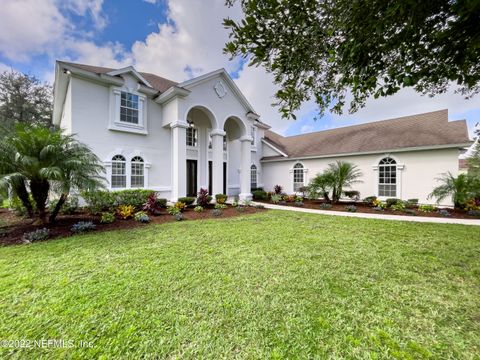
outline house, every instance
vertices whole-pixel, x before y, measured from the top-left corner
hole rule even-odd
[[[278,183],[289,193],[296,192],[318,173],[336,160],[345,160],[356,164],[363,173],[363,183],[356,185],[362,196],[375,195],[382,197],[419,198],[421,202],[428,202],[427,196],[435,185],[435,177],[447,171],[457,174],[459,150],[470,145],[465,120],[449,122],[446,110],[289,137],[284,137],[275,133],[264,123],[224,69],[218,70],[181,83],[175,82],[150,73],[139,72],[132,67],[115,69],[57,61],[55,74],[53,122],[69,134],[76,134],[81,141],[89,145],[105,165],[109,189],[146,188],[156,190],[160,196],[172,200],[186,195],[194,197],[200,188],[208,188],[211,194],[224,193],[250,199],[252,188],[262,187],[269,191]]]

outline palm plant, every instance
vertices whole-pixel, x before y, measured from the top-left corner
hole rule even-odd
[[[467,200],[475,196],[473,193],[473,179],[465,174],[461,174],[456,177],[452,175],[449,171],[448,173],[442,174],[442,176],[436,179],[442,184],[433,189],[433,191],[429,194],[428,198],[434,197],[438,203],[447,198],[451,197],[454,206],[459,208],[463,207]]]
[[[38,218],[36,222],[41,223],[47,223],[46,203],[52,190],[60,193],[60,199],[52,213],[49,220],[53,222],[61,207],[67,199],[68,195],[72,189],[92,189],[102,185],[100,175],[102,168],[96,156],[91,152],[89,148],[75,140],[73,136],[65,136],[58,130],[54,130],[42,127],[19,125],[16,129],[14,136],[3,140],[0,145],[0,189],[10,187],[26,208],[29,215],[33,215],[33,205],[30,200],[29,192],[34,202]]]
[[[309,199],[310,198],[316,198],[323,197],[327,202],[331,202],[329,195],[330,191],[332,188],[334,180],[333,175],[330,171],[325,171],[325,172],[318,174],[311,180],[307,189]]]
[[[332,202],[337,203],[341,196],[345,187],[350,187],[354,184],[362,182],[359,178],[363,175],[356,165],[348,162],[338,161],[334,163],[329,164],[328,172],[329,172],[332,179]]]

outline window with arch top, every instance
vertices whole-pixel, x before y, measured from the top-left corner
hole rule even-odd
[[[387,157],[380,160],[378,168],[379,170],[378,195],[385,197],[397,197],[397,164],[395,160],[389,157]]]
[[[256,189],[258,185],[257,184],[257,166],[254,164],[252,164],[250,169],[251,171],[251,189]]]
[[[300,188],[304,186],[304,166],[300,163],[296,163],[293,168],[293,188],[294,192],[296,192],[300,190]]]
[[[134,188],[139,188],[144,187],[144,162],[143,158],[139,156],[136,156],[132,158],[131,163],[131,187]]]
[[[114,188],[126,188],[126,160],[124,156],[120,155],[115,155],[112,159],[112,164],[111,187]]]

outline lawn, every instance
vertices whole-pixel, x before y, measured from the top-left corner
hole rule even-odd
[[[247,358],[251,359],[320,358],[478,359],[480,351],[480,230],[472,226],[428,224],[337,217],[278,211],[269,211],[235,218],[178,222],[53,240],[49,242],[0,248],[0,339],[20,340],[59,339],[75,341],[73,348],[0,348],[0,359],[12,355],[20,358],[48,359],[60,357],[83,358]],[[80,340],[91,342],[91,347],[78,348]]]

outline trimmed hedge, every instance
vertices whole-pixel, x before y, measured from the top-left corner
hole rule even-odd
[[[252,193],[253,199],[258,200],[266,200],[268,198],[267,194],[264,190],[260,189],[259,189],[252,191]]]
[[[94,215],[105,211],[114,212],[119,205],[133,205],[137,211],[141,210],[148,197],[156,192],[152,190],[138,189],[127,189],[129,190],[113,191],[103,191],[83,192],[81,195],[86,202],[89,209]]]
[[[195,197],[182,197],[178,198],[178,201],[183,203],[188,206],[193,204],[196,199]]]

